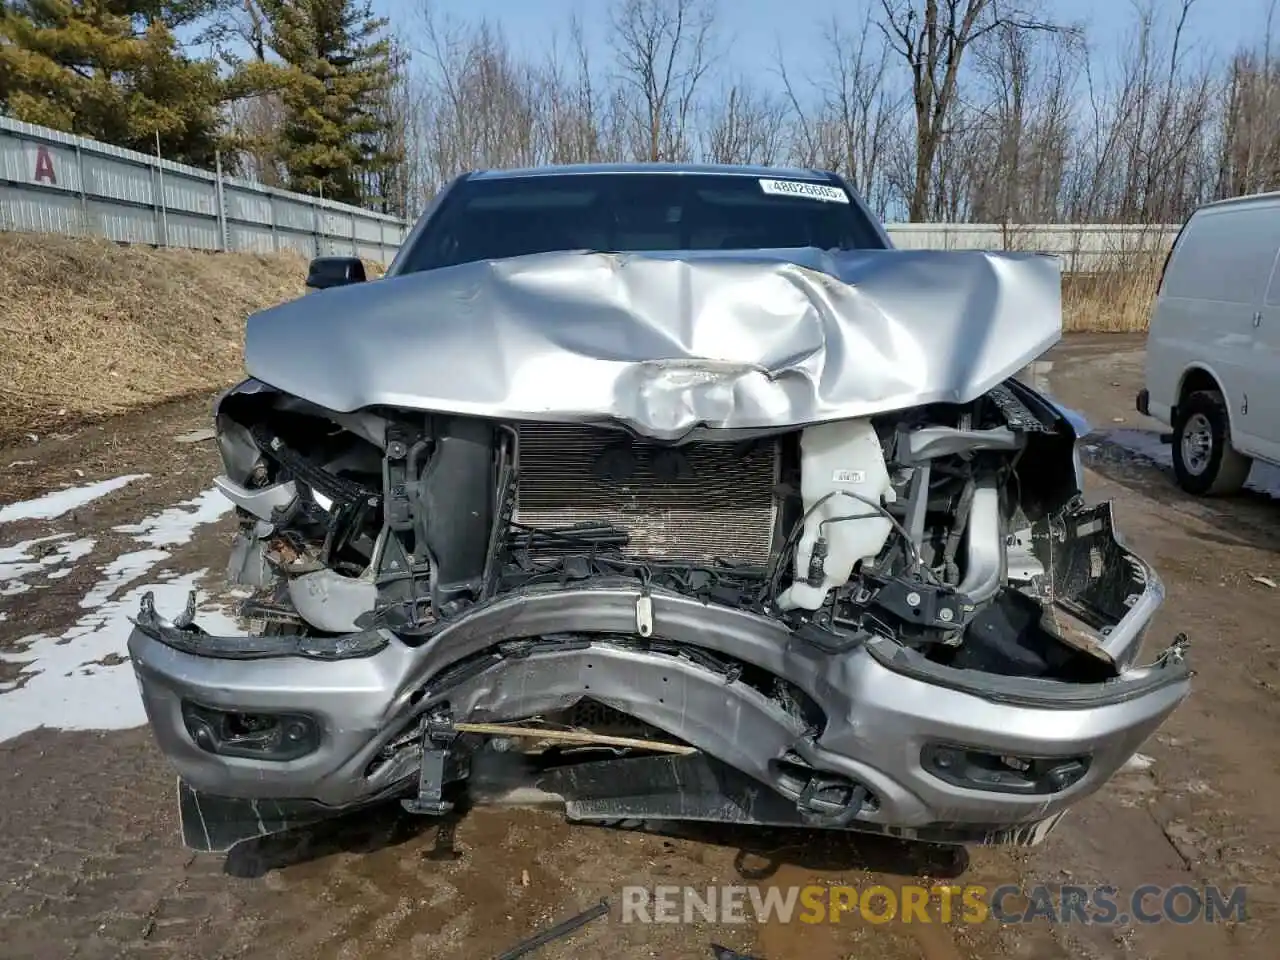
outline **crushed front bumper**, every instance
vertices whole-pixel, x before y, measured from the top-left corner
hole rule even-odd
[[[952,842],[1037,842],[1067,807],[1103,785],[1189,693],[1190,671],[1177,644],[1149,666],[1126,670],[1115,680],[1088,685],[1000,676],[940,667],[897,645],[878,639],[837,654],[815,648],[770,618],[673,594],[652,594],[653,635],[665,643],[633,644],[639,587],[609,585],[531,590],[483,604],[413,648],[389,633],[374,632],[303,644],[292,638],[214,638],[191,627],[188,616],[169,623],[145,605],[128,644],[154,735],[186,786],[197,794],[250,802],[244,818],[262,820],[263,800],[314,819],[401,792],[417,776],[420,752],[387,748],[412,737],[427,709],[447,701],[455,719],[503,721],[552,712],[585,697],[622,710],[695,746],[704,754],[794,801],[802,790],[783,758],[862,784],[871,799],[847,827]],[[826,718],[817,730],[739,674],[719,672],[686,652],[698,648],[785,679],[818,705]],[[1021,758],[1047,772],[1039,779],[992,773],[988,759]],[[1130,615],[1148,619],[1152,610],[1136,601]],[[509,640],[519,649],[493,653]],[[1121,624],[1140,635],[1145,624]]]

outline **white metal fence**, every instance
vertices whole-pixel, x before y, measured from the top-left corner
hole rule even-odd
[[[1172,245],[1181,225],[1079,224],[1037,224],[897,223],[886,226],[896,246],[909,249],[969,249],[1037,252],[1060,256],[1065,273],[1088,273],[1117,268],[1164,256]]]
[[[327,200],[288,192],[0,116],[0,229],[102,236],[118,242],[217,250],[268,252],[291,249],[304,255],[351,254],[389,264],[408,228],[396,218]],[[1179,226],[1060,224],[1026,225],[893,223],[887,228],[896,245],[905,248],[1016,250],[1048,253],[1062,257],[1064,272],[1091,272],[1117,266],[1136,255],[1163,256],[1175,238]]]
[[[323,254],[358,255],[370,260],[389,264],[406,231],[404,223],[396,218],[327,200],[291,193],[0,116],[0,229],[100,236],[119,242],[225,251],[271,252],[292,249],[308,257]]]

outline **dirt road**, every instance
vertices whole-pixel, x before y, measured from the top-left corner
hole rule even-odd
[[[7,957],[122,957],[475,958],[493,956],[535,931],[609,896],[615,912],[536,954],[548,958],[710,958],[712,941],[766,960],[1148,957],[1274,957],[1280,914],[1280,772],[1275,745],[1280,729],[1280,591],[1254,577],[1280,582],[1280,481],[1260,470],[1252,494],[1223,504],[1192,501],[1175,490],[1149,423],[1132,411],[1141,370],[1141,342],[1114,337],[1072,341],[1051,355],[1050,387],[1095,423],[1088,451],[1090,498],[1115,498],[1124,534],[1163,574],[1169,595],[1150,643],[1162,646],[1181,630],[1189,634],[1198,675],[1195,695],[1142,751],[1147,758],[1069,816],[1043,846],[1030,851],[944,849],[882,840],[724,830],[669,837],[569,826],[554,812],[518,809],[474,810],[446,830],[396,811],[245,846],[228,857],[194,855],[180,847],[173,815],[173,776],[149,741],[123,643],[142,590],[153,589],[162,608],[178,609],[193,584],[213,615],[227,601],[220,585],[229,520],[226,502],[206,495],[216,466],[212,444],[184,436],[206,425],[207,404],[188,404],[0,451],[0,953]],[[847,915],[839,925],[709,923],[650,925],[620,923],[617,906],[621,886],[744,884],[782,888],[809,883],[889,886],[946,882],[986,884],[1113,884],[1124,896],[1142,884],[1248,885],[1247,922],[1109,926],[872,922]]]

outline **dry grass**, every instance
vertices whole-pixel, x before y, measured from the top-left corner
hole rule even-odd
[[[306,260],[296,255],[219,254],[120,246],[107,241],[17,233],[0,233],[0,408],[0,440],[61,425],[88,423],[171,400],[217,391],[242,377],[243,322],[251,312],[303,294]]]
[[[120,246],[106,241],[0,232],[0,380],[0,441],[62,425],[83,424],[168,401],[217,391],[242,377],[243,322],[248,313],[303,294],[304,258],[292,255],[217,254]],[[1145,330],[1158,277],[1158,263],[1134,263],[1128,269],[1092,276],[1065,277],[1063,290],[1064,326],[1070,332],[1136,332]]]
[[[1099,332],[1136,333],[1146,331],[1160,276],[1160,263],[1150,262],[1104,273],[1064,277],[1062,294],[1064,331],[1069,332]]]

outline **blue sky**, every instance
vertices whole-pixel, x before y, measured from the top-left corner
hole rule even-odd
[[[837,12],[851,25],[860,23],[866,2],[879,6],[876,0],[719,0],[720,29],[730,41],[726,66],[730,75],[746,75],[767,83],[765,72],[773,66],[775,49],[780,45],[790,68],[802,69],[824,24]],[[483,17],[501,23],[509,40],[518,51],[536,53],[548,44],[557,28],[563,36],[570,16],[575,10],[584,23],[590,44],[605,57],[602,35],[609,0],[430,0],[439,13],[452,18],[477,20]],[[1241,43],[1260,37],[1271,0],[1196,0],[1185,33],[1199,54],[1223,60]],[[1097,64],[1105,67],[1124,55],[1128,33],[1134,21],[1134,0],[1043,0],[1058,19],[1084,22]],[[421,0],[374,0],[376,7],[410,40],[416,29]],[[1180,5],[1177,0],[1149,0],[1172,16]],[[1280,11],[1276,29],[1280,33]]]

